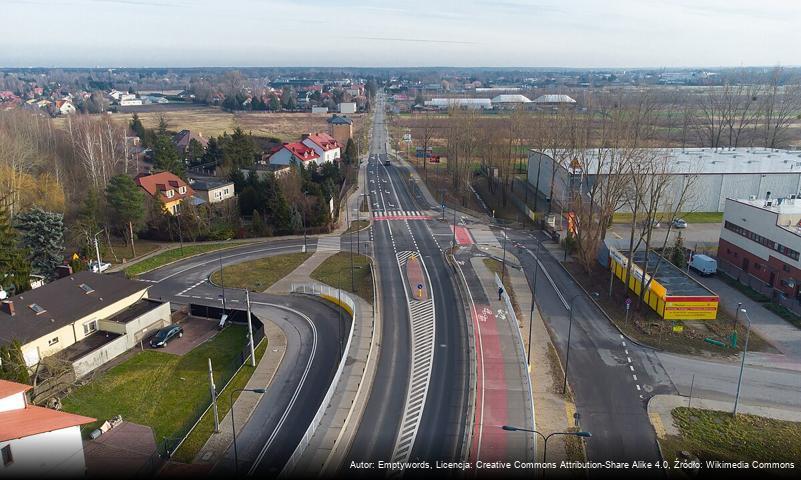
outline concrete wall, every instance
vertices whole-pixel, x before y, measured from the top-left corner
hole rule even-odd
[[[1,398],[0,399],[0,412],[25,408],[25,401],[24,396],[25,394],[21,392],[16,394]]]
[[[128,336],[121,336],[73,362],[72,366],[74,370],[76,378],[81,378],[107,362],[120,355],[128,350]],[[105,335],[102,331],[95,334],[98,335]]]
[[[84,478],[86,469],[80,430],[79,426],[74,426],[54,431],[43,433],[5,442],[0,442],[0,448],[10,444],[14,462],[7,466],[0,465],[0,477],[12,478],[25,476],[35,478],[57,477],[70,478]]]

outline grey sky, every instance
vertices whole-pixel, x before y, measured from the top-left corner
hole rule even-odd
[[[0,66],[490,66],[629,67],[801,65],[801,51],[798,47],[797,29],[801,22],[801,1],[789,0],[294,0],[0,0],[0,15],[3,19],[0,35]]]

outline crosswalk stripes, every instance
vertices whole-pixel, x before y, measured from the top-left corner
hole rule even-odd
[[[409,217],[428,216],[421,212],[416,210],[414,211],[396,210],[378,211],[374,210],[372,213],[373,218],[380,217]]]
[[[333,252],[339,252],[341,249],[341,241],[339,236],[330,236],[326,237],[322,237],[318,238],[317,245],[317,251],[320,252],[324,251]]]

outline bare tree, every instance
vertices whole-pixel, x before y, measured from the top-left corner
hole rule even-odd
[[[765,148],[778,148],[784,145],[787,139],[787,132],[793,120],[801,108],[801,86],[796,79],[787,79],[782,68],[778,67],[772,71],[762,101],[762,143]]]

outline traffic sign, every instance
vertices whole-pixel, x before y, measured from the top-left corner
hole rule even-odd
[[[423,284],[419,283],[417,285],[417,289],[420,290],[424,289],[423,288]]]
[[[625,303],[627,306],[631,304],[632,302],[631,298],[626,298]]]

